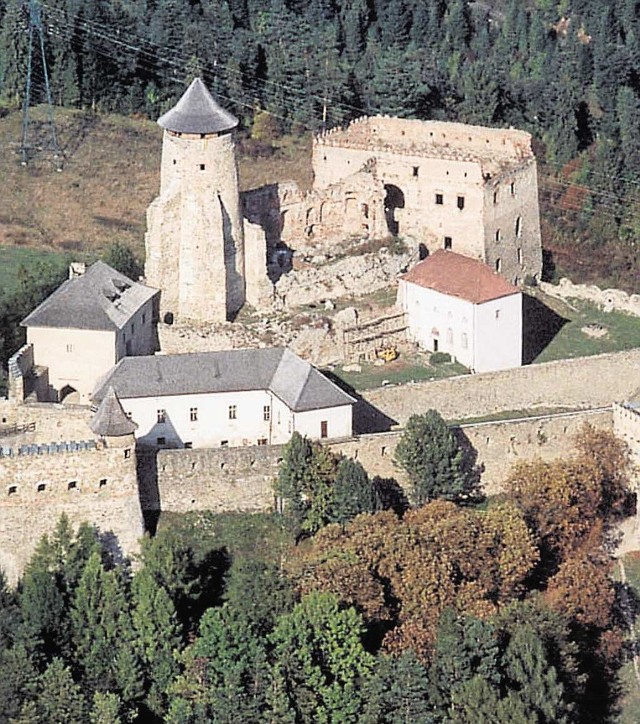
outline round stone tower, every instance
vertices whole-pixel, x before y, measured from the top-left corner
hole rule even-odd
[[[145,271],[147,283],[161,289],[160,308],[161,320],[186,319],[205,322],[229,320],[245,302],[244,240],[233,132],[239,123],[236,118],[217,104],[203,82],[198,77],[191,84],[174,108],[159,118],[158,123],[164,130],[163,139],[160,193],[147,210],[146,256]]]

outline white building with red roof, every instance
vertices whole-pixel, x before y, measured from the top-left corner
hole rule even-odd
[[[429,351],[447,352],[459,362],[478,373],[515,367],[522,365],[522,296],[520,290],[480,261],[446,250],[438,250],[410,270],[399,279],[398,304],[406,311],[410,338]]]

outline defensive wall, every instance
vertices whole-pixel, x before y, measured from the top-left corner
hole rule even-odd
[[[404,424],[411,415],[436,408],[446,419],[459,420],[484,416],[506,411],[529,410],[539,408],[541,412],[552,409],[587,409],[608,406],[614,401],[626,401],[640,386],[640,348],[627,351],[525,366],[503,371],[456,377],[438,381],[430,381],[383,387],[363,393],[364,399],[398,424]]]
[[[61,515],[66,514],[74,527],[85,521],[97,526],[108,543],[128,556],[137,552],[139,539],[144,532],[136,478],[135,455],[131,447],[106,448],[92,439],[60,445],[32,445],[10,448],[2,443],[0,459],[0,566],[5,572],[10,583],[15,583],[23,571],[42,536],[53,531]]]
[[[146,460],[141,456],[143,470],[140,476],[142,505],[145,511],[159,511],[184,512],[196,510],[229,511],[253,511],[274,509],[275,499],[272,486],[282,457],[282,446],[158,451],[156,459],[150,452]],[[612,429],[612,411],[610,407],[602,410],[590,410],[514,420],[471,424],[454,428],[454,433],[471,456],[470,460],[481,476],[481,485],[487,494],[499,493],[511,466],[518,462],[538,458],[549,461],[572,451],[573,438],[586,421],[602,429]],[[400,430],[384,433],[363,435],[326,444],[331,449],[360,461],[371,476],[392,477],[402,484],[405,480],[393,463],[393,453],[401,434]]]

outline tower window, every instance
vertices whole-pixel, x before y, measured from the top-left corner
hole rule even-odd
[[[72,490],[77,489],[77,481],[72,481],[68,482],[68,490]]]
[[[464,196],[458,196],[457,199],[457,206],[459,210],[463,210],[465,205],[465,200]]]
[[[435,204],[438,205],[443,205],[443,194],[441,193],[436,193],[435,196]]]
[[[46,484],[44,483],[39,483],[37,487],[37,492],[40,493],[45,491],[46,489]]]
[[[11,485],[8,489],[8,495],[13,495],[17,493],[17,486],[15,485]]]
[[[413,174],[412,172],[413,177],[418,177],[419,175],[419,168],[418,166],[414,166],[413,169]]]
[[[501,238],[501,230],[499,229],[497,229],[495,233],[495,240],[496,242],[500,242]]]
[[[518,264],[521,265],[522,265],[523,261],[523,255],[522,248],[518,248],[517,251]]]
[[[444,236],[444,249],[451,249],[452,247],[452,237],[448,236]]]
[[[510,187],[510,192],[511,196],[515,196],[515,182],[511,182]]]
[[[522,228],[522,224],[521,217],[517,217],[515,223],[515,234],[516,238],[521,236]]]
[[[176,159],[173,159],[172,161],[173,165],[176,165],[177,162]]]
[[[495,268],[496,272],[500,273],[501,271],[501,258],[497,258],[495,264]]]
[[[103,488],[106,487],[107,483],[107,479],[106,478],[104,479],[100,479],[99,482],[99,488]]]
[[[205,164],[199,164],[199,169],[202,171],[204,171],[206,167]]]
[[[498,200],[498,192],[496,189],[493,194],[493,203],[494,205],[497,204]]]

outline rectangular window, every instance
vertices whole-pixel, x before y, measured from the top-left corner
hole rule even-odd
[[[320,433],[320,437],[323,438],[327,438],[328,436],[328,421],[321,421],[320,428],[321,428]]]
[[[107,479],[100,479],[99,482],[99,488],[103,488],[106,487],[107,483]]]
[[[521,265],[522,265],[523,261],[523,257],[522,248],[518,248],[517,251],[518,264]]]
[[[142,314],[142,324],[144,325],[146,322],[146,315],[144,314]]]
[[[413,168],[413,177],[418,177],[419,175],[419,167],[415,166]]]
[[[71,344],[67,344],[66,347],[66,352],[69,353],[73,352],[73,345]]]
[[[443,205],[443,194],[441,193],[436,193],[435,196],[435,204],[438,205]]]
[[[199,164],[199,167],[201,171],[204,171],[206,167],[205,168],[205,164]]]
[[[496,189],[493,194],[493,203],[494,205],[497,204],[498,200],[498,192]]]
[[[184,444],[184,448],[187,449],[192,449],[192,442],[185,442]]]
[[[135,325],[133,322],[131,325],[131,334],[134,335],[135,331]]]
[[[164,437],[158,437],[157,440],[157,445],[160,446],[165,445],[166,443],[166,438]]]
[[[220,445],[223,447],[227,447],[229,445],[229,441],[227,440],[221,440]]]
[[[511,196],[515,196],[515,182],[511,182],[510,187],[510,192]]]
[[[132,449],[128,448],[124,450],[124,459],[130,459],[131,457],[131,450]]]
[[[446,236],[444,238],[444,249],[451,249],[452,247],[452,237]]]
[[[457,206],[459,210],[463,210],[465,205],[465,197],[463,196],[458,196],[457,199]]]
[[[237,419],[237,406],[235,405],[230,405],[228,409],[228,418],[233,420]]]
[[[263,420],[266,421],[270,421],[271,417],[271,413],[270,406],[267,405],[263,407]]]
[[[194,422],[198,420],[198,408],[194,407],[193,407],[191,408],[190,409],[190,422]]]
[[[268,441],[267,442],[267,438],[261,438],[257,440],[257,444],[260,446],[266,446]]]
[[[499,319],[500,315],[500,310],[498,309],[496,310],[495,311],[495,318],[496,320]]]
[[[158,409],[157,412],[157,423],[160,424],[164,424],[166,421],[166,410],[164,409]]]

